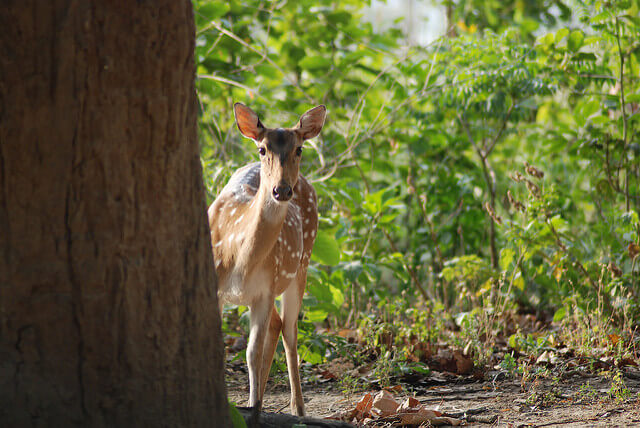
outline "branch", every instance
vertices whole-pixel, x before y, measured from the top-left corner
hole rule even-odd
[[[215,75],[200,74],[196,76],[200,79],[207,79],[221,82],[229,85],[238,87],[244,89],[253,93],[259,97],[265,99],[259,93],[258,91],[241,83],[234,80],[229,79]]]
[[[220,32],[226,35],[231,38],[235,41],[256,53],[262,55],[263,53],[246,42],[241,38],[234,33],[224,28],[218,23],[215,21],[211,21],[210,25],[202,31],[211,27],[215,28]],[[300,87],[298,83],[291,79],[285,71],[274,61],[268,56],[264,58],[274,67],[279,71],[290,84],[298,89],[305,97],[310,102],[314,102],[314,99],[310,96]]]
[[[502,125],[498,132],[495,136],[489,147],[485,152],[485,157],[488,157],[490,154],[506,128],[506,125],[511,115],[515,105],[516,105],[516,101],[514,99],[513,102],[506,114],[506,115],[502,123]]]
[[[429,294],[424,288],[418,278],[416,271],[404,261],[404,256],[400,259],[403,266],[411,276],[412,281],[418,290],[426,301],[432,301],[433,299]],[[382,231],[389,243],[393,251],[401,254],[389,234],[386,230],[381,228]]]

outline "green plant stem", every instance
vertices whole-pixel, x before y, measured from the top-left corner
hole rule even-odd
[[[491,208],[495,213],[496,186],[495,180],[491,175],[492,170],[488,158],[503,134],[515,104],[515,100],[506,114],[498,131],[488,146],[485,145],[481,148],[474,139],[467,121],[460,115],[457,116],[459,123],[464,130],[470,143],[471,143],[480,161],[484,179],[489,193],[489,203]],[[491,264],[494,269],[498,269],[498,262],[495,225],[493,221],[489,222],[489,240]],[[491,292],[494,294],[495,290]]]
[[[630,174],[628,162],[627,150],[628,118],[626,113],[625,98],[624,73],[624,54],[621,47],[619,21],[617,16],[615,22],[616,33],[615,33],[620,63],[620,72],[619,76],[621,105],[623,124],[623,154],[624,160],[623,164],[625,168],[625,186],[624,190],[626,211],[630,211],[629,184],[629,180]]]
[[[414,285],[426,301],[432,301],[434,300],[425,289],[419,280],[417,273],[409,264],[404,261],[404,257],[402,257],[401,262],[403,266],[410,276]],[[388,241],[392,249],[395,253],[399,253],[398,249],[390,235],[385,229],[381,229],[383,233]]]
[[[554,237],[556,241],[556,244],[561,251],[570,256],[574,263],[590,285],[597,294],[600,295],[601,291],[598,286],[591,277],[586,269],[583,265],[578,259],[562,242],[558,233],[555,229],[551,222],[549,218],[545,216],[545,221]],[[610,308],[610,299],[607,293],[602,293],[604,299],[604,303],[609,310]]]

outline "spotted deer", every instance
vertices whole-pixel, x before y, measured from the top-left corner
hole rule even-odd
[[[250,393],[249,406],[260,409],[279,335],[282,331],[291,390],[291,412],[298,415],[304,414],[297,353],[297,322],[306,283],[307,270],[318,225],[317,200],[314,188],[299,172],[303,142],[318,135],[324,123],[326,110],[322,104],[301,115],[297,125],[291,128],[266,128],[252,110],[237,102],[234,107],[236,123],[242,135],[255,141],[261,160],[238,169],[209,208],[208,214],[215,266],[218,279],[218,294],[221,312],[224,302],[248,306],[250,310],[250,332],[246,355],[249,372]],[[282,294],[280,315],[276,310],[275,298]]]

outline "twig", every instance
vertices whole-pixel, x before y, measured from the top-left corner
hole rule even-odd
[[[402,264],[405,269],[410,274],[412,281],[425,300],[429,301],[434,300],[429,294],[424,288],[420,282],[414,269],[410,266],[404,260],[404,256],[400,259]],[[381,230],[387,239],[392,249],[395,253],[399,253],[399,251],[388,232],[384,229]]]
[[[213,27],[222,33],[233,39],[233,40],[260,55],[263,54],[259,50],[252,46],[234,33],[224,28],[218,23],[216,21],[212,21],[207,28]],[[289,83],[301,92],[305,97],[308,101],[313,102],[313,98],[306,93],[306,91],[300,87],[298,83],[289,77],[287,73],[274,61],[267,55],[265,58],[270,64],[278,70]]]
[[[260,95],[258,91],[243,84],[233,80],[215,75],[200,74],[200,75],[196,76],[201,79],[207,79],[221,82],[229,85],[238,87],[247,91],[254,93],[261,98],[266,99]]]

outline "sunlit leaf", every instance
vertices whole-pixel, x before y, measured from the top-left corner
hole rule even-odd
[[[318,231],[312,253],[312,260],[330,266],[336,265],[340,260],[340,247],[336,239],[334,234],[320,229]]]

